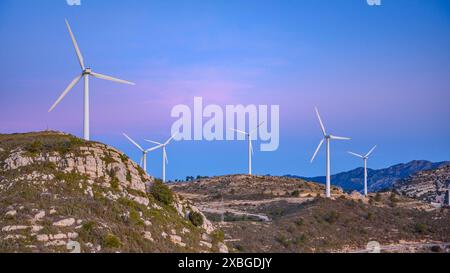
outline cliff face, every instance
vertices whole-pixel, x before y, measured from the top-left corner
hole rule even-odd
[[[423,171],[411,176],[406,179],[400,180],[394,185],[394,189],[400,193],[406,196],[422,200],[428,202],[438,203],[442,205],[444,204],[448,204],[448,193],[447,193],[450,188],[450,165],[446,165],[436,169],[432,170]]]
[[[210,222],[193,206],[182,200],[161,183],[157,182],[120,151],[101,143],[87,142],[66,134],[54,132],[7,135],[0,135],[0,252],[66,252],[78,245],[83,252],[170,252],[227,251],[226,247],[215,236],[216,232]],[[192,221],[192,215],[202,220]]]

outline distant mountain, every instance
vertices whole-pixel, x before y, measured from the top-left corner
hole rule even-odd
[[[431,170],[450,164],[449,161],[433,163],[433,162],[422,160],[417,160],[404,164],[399,164],[383,169],[376,170],[368,168],[368,177],[369,191],[373,192],[377,192],[390,189],[396,181],[406,178],[420,171]],[[332,175],[332,185],[340,187],[346,191],[355,191],[353,190],[361,191],[363,186],[363,175],[364,169],[361,167],[353,170]],[[313,177],[300,177],[289,175],[287,177],[302,178],[309,181],[313,181],[325,184],[326,178],[325,176]]]
[[[424,201],[442,204],[448,204],[448,194],[447,192],[450,186],[450,165],[446,165],[436,169],[419,172],[405,179],[395,182],[393,186],[394,190],[403,195]]]

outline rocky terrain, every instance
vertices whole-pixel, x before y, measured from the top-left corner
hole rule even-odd
[[[416,160],[408,163],[395,165],[387,168],[376,170],[368,168],[368,183],[369,191],[374,192],[389,190],[391,189],[395,182],[404,179],[421,171],[428,170],[433,170],[446,165],[450,165],[448,161],[435,163],[423,160]],[[357,191],[361,191],[363,187],[364,168],[360,167],[353,170],[332,175],[331,179],[335,185],[348,192]],[[309,181],[313,181],[321,183],[325,183],[326,179],[324,176],[306,178],[289,175],[286,177],[298,178],[302,178]]]
[[[228,252],[227,248],[222,242],[221,235],[196,207],[172,192],[167,186],[149,176],[138,166],[121,152],[109,146],[94,142],[87,142],[73,136],[57,132],[41,132],[24,134],[0,135],[0,252],[67,252],[79,249],[83,252]]]
[[[192,200],[205,215],[223,230],[225,241],[232,252],[363,252],[370,241],[378,241],[383,251],[409,251],[414,252],[449,251],[448,243],[450,239],[450,213],[448,208],[437,209],[427,203],[389,192],[373,194],[366,198],[357,193],[347,194],[338,188],[332,190],[332,200],[324,198],[325,189],[323,185],[303,180],[283,177],[263,176],[232,175],[227,176],[199,179],[192,182],[172,184],[171,188],[188,200]]]
[[[393,187],[398,193],[409,197],[418,199],[441,206],[449,204],[448,195],[448,191],[450,188],[450,165],[446,165],[439,168],[420,172],[400,181],[396,182]]]

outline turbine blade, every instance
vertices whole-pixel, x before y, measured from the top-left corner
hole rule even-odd
[[[247,133],[243,131],[237,129],[229,128],[229,130],[239,133],[246,135],[247,135]]]
[[[258,128],[264,124],[264,122],[261,122],[257,127],[250,132],[250,134],[251,134],[257,130],[260,129]]]
[[[91,75],[97,78],[101,79],[115,82],[124,84],[135,85],[135,83],[119,79],[109,76],[93,72],[91,72]]]
[[[311,164],[313,162],[319,151],[324,141],[324,139],[322,139],[319,144],[316,150],[315,151],[315,152],[311,160]]]
[[[80,79],[84,76],[80,75],[76,77],[63,92],[57,100],[51,107],[48,112],[51,112],[63,99],[68,93],[80,80]]]
[[[143,152],[145,151],[140,145],[127,135],[128,134],[123,133],[124,136],[139,149]]]
[[[146,141],[150,143],[152,143],[158,145],[162,145],[164,144],[155,141],[144,139]]]
[[[372,154],[375,149],[376,149],[377,145],[376,145],[367,153],[366,157],[368,157]]]
[[[317,108],[318,107],[315,107],[315,111],[321,127],[322,131],[325,137],[327,135],[326,132],[326,130],[321,118],[320,114]]]
[[[65,21],[74,46],[78,60],[83,71],[84,69],[85,71],[85,67],[83,57],[81,53],[76,40],[69,24],[68,20],[66,19]]]
[[[167,145],[179,134],[176,133],[172,135],[171,138],[168,139],[165,143],[165,145]]]
[[[349,151],[348,153],[355,156],[360,158],[364,158],[365,157],[356,153],[351,152]]]
[[[333,136],[333,135],[329,137],[333,140],[350,140],[352,139],[347,137]]]
[[[147,148],[146,152],[152,152],[164,146],[162,144],[148,149]]]
[[[143,167],[143,162],[144,158],[142,155],[140,161],[140,166]]]

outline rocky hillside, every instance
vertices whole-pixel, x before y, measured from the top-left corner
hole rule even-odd
[[[395,165],[387,168],[376,170],[368,168],[368,181],[369,191],[373,192],[377,192],[391,189],[394,183],[399,180],[404,179],[418,172],[426,170],[432,170],[450,164],[448,161],[435,163],[423,160],[416,160],[408,163]],[[353,190],[360,191],[363,189],[363,183],[364,169],[361,167],[353,170],[336,174],[331,177],[333,184],[340,187],[348,192],[355,191]],[[324,176],[317,177],[303,178],[309,181],[313,181],[321,183],[325,183],[326,179]],[[295,176],[287,176],[290,177],[297,177]]]
[[[171,185],[172,189],[188,200],[192,200],[205,215],[223,230],[225,240],[229,248],[235,252],[347,252],[364,250],[369,241],[378,241],[386,249],[415,252],[450,251],[447,247],[450,240],[450,213],[448,209],[436,209],[426,203],[388,192],[372,194],[366,199],[358,193],[347,194],[334,187],[331,200],[323,198],[325,190],[323,185],[285,177],[234,175],[201,179],[191,182]]]
[[[448,205],[448,191],[450,188],[450,164],[436,169],[419,172],[405,179],[399,181],[394,184],[393,188],[398,192],[409,197],[419,199],[428,202],[443,205]]]
[[[0,252],[67,252],[78,248],[83,252],[228,252],[212,225],[197,208],[170,191],[168,187],[150,177],[138,166],[125,155],[112,147],[97,142],[86,142],[73,136],[56,132],[41,132],[24,134],[0,135]]]

